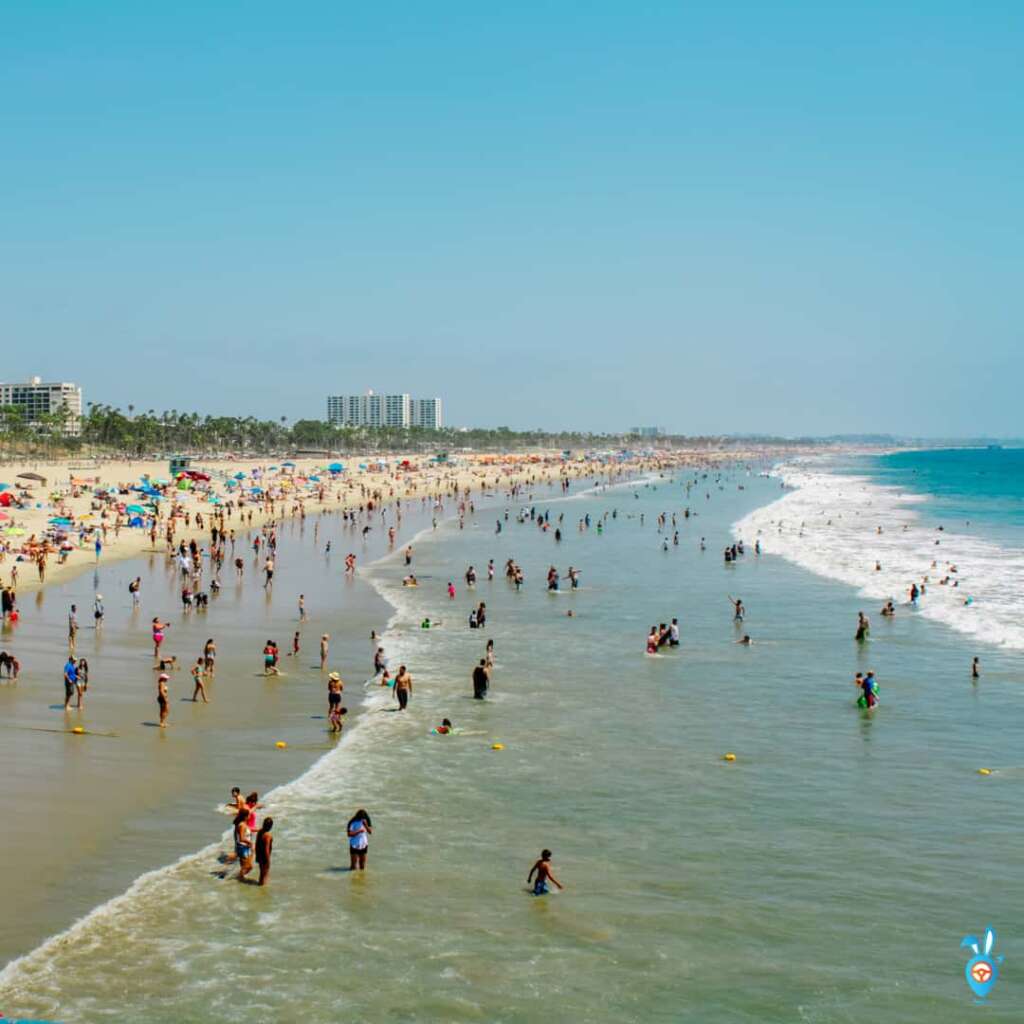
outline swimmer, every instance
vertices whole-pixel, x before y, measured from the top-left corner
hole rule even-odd
[[[972,659],[971,668],[971,676],[974,680],[980,678],[981,671],[980,668],[980,658],[976,656]]]
[[[895,614],[895,608],[892,600],[889,600],[881,610],[880,614],[885,617],[893,617]]]
[[[751,646],[753,642],[749,634],[744,634],[742,638],[733,642],[740,645]]]
[[[448,718],[444,718],[440,726],[438,726],[432,731],[438,735],[447,735],[453,733],[453,727],[452,723]]]
[[[565,887],[552,875],[550,861],[553,854],[549,849],[543,849],[540,857],[531,868],[527,880],[527,885],[533,884],[532,894],[538,896],[548,894],[550,890],[546,882],[550,881],[561,890]]]

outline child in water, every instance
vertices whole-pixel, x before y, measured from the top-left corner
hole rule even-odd
[[[557,880],[551,872],[550,860],[553,853],[547,849],[543,849],[540,857],[531,868],[527,880],[528,885],[533,884],[532,894],[538,896],[548,894],[549,890],[547,883],[549,881],[555,884],[560,890],[564,889],[563,885]]]
[[[341,733],[343,726],[342,718],[348,711],[347,707],[341,706],[337,703],[331,705],[328,717],[330,725],[330,731],[333,733]]]

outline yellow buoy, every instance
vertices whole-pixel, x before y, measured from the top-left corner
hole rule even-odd
[[[736,757],[735,753],[728,752],[723,755],[723,760],[730,762],[736,761]]]
[[[80,735],[85,733],[84,727],[80,726],[76,726],[71,730],[73,734]]]
[[[496,750],[496,751],[504,749],[504,744],[500,743],[493,743],[492,746],[492,750]]]
[[[287,747],[287,743],[284,741],[277,741],[275,745],[277,749],[283,749]]]
[[[988,768],[978,768],[978,774],[985,775],[992,775],[992,769]]]

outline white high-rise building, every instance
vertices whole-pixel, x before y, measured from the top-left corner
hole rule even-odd
[[[413,399],[411,403],[411,426],[419,428],[437,430],[443,426],[442,401],[438,396],[434,398]]]
[[[332,425],[351,427],[379,427],[408,428],[412,423],[411,409],[413,402],[409,394],[379,394],[369,391],[360,395],[335,395],[327,397],[327,419]]]
[[[76,384],[65,382],[44,382],[38,377],[33,377],[28,382],[13,384],[0,383],[0,406],[13,406],[20,410],[24,422],[34,427],[40,423],[42,416],[62,412],[66,417],[63,431],[66,436],[80,435],[83,404],[81,388]]]

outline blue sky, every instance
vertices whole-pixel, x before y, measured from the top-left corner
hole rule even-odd
[[[5,380],[40,374],[81,381],[88,399],[135,407],[321,418],[326,394],[374,388],[444,396],[450,423],[611,430],[649,422],[682,432],[1021,434],[1024,141],[1024,5],[1016,3],[515,3],[115,3],[47,2],[0,10],[0,325]]]

